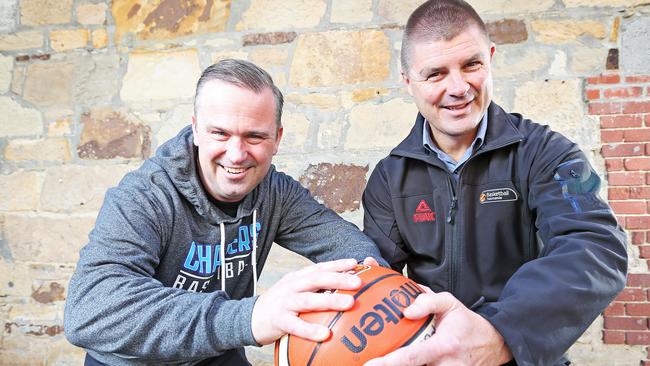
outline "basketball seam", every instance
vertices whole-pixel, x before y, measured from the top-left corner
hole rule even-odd
[[[381,276],[370,282],[363,287],[354,295],[354,299],[355,299],[366,291],[371,287],[377,283],[387,278],[397,276],[401,276],[398,274],[388,274]],[[314,359],[322,343],[323,342],[318,342],[314,347],[311,354],[308,362],[306,366],[310,366]],[[339,311],[335,317],[332,320],[328,326],[328,329],[332,330],[332,328],[340,318],[344,312]],[[288,348],[287,349],[287,353],[289,353]]]

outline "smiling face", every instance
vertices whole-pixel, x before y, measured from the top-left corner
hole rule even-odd
[[[277,153],[282,134],[282,127],[278,128],[276,122],[276,107],[274,95],[268,87],[258,93],[254,91],[218,80],[211,80],[203,85],[197,105],[196,115],[192,119],[192,126],[194,137],[194,143],[198,148],[199,174],[204,187],[213,198],[225,202],[236,202],[241,200],[260,183],[270,168],[272,157]]]
[[[420,112],[430,124],[434,139],[440,144],[441,140],[468,143],[473,140],[478,126],[490,103],[492,96],[491,60],[495,49],[494,45],[490,45],[484,34],[475,26],[470,26],[449,41],[413,41],[409,71],[403,74],[409,92],[413,97]]]

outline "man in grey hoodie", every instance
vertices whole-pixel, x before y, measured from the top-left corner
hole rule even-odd
[[[283,96],[267,73],[248,61],[224,60],[206,69],[197,83],[194,114],[191,125],[163,145],[139,169],[126,175],[118,186],[108,191],[88,243],[81,251],[78,266],[70,282],[65,311],[65,334],[70,342],[87,350],[86,365],[144,365],[148,364],[193,365],[248,365],[242,346],[268,344],[288,333],[317,341],[326,339],[330,333],[326,327],[304,322],[297,317],[298,313],[315,310],[346,310],[354,304],[350,295],[315,292],[321,289],[355,289],[361,285],[358,277],[343,273],[361,260],[374,264],[380,256],[374,244],[354,226],[315,201],[300,184],[271,165],[272,156],[277,153],[283,130],[281,124]],[[256,283],[273,241],[318,263],[285,276],[262,295],[256,296]]]

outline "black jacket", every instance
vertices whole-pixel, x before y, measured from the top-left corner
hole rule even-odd
[[[609,206],[598,197],[600,179],[577,146],[562,135],[515,114],[507,114],[493,102],[488,109],[488,126],[484,143],[461,168],[458,185],[435,154],[429,153],[422,145],[423,117],[419,114],[410,135],[375,167],[363,196],[364,230],[378,245],[384,258],[398,271],[407,266],[408,276],[437,292],[447,291],[488,320],[501,333],[519,365],[559,365],[563,354],[624,287],[627,267],[626,238]]]

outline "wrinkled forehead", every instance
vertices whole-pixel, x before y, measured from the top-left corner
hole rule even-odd
[[[458,35],[450,40],[422,40],[413,43],[410,58],[411,68],[420,68],[424,66],[431,67],[448,67],[461,66],[465,63],[476,60],[487,62],[490,57],[490,44],[482,37],[480,37],[480,33],[466,32]]]

